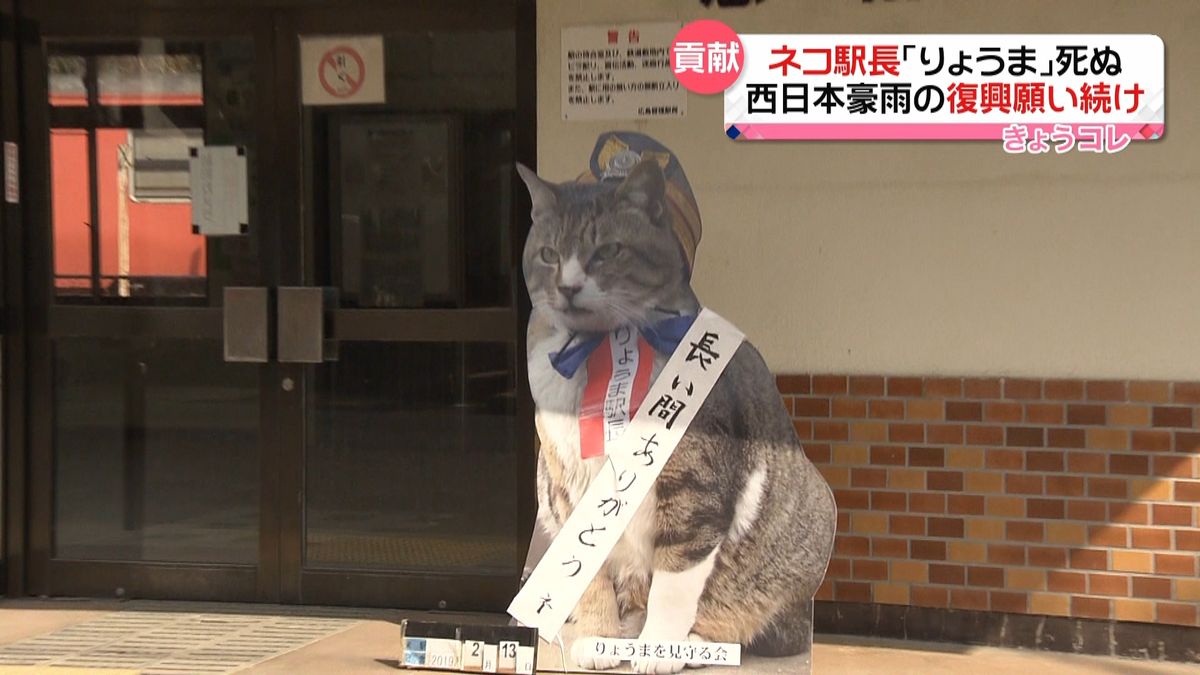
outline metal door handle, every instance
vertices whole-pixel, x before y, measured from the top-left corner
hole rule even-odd
[[[337,303],[336,289],[317,287],[279,287],[277,299],[277,352],[279,363],[320,363],[326,360],[336,360],[336,350],[331,340],[327,342],[325,332],[325,311],[328,305],[331,310]]]
[[[223,292],[223,326],[224,360],[228,362],[243,362],[266,363],[269,357],[268,330],[268,290],[264,287],[224,287]]]

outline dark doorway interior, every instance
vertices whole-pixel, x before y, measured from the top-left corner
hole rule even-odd
[[[523,368],[525,303],[518,266],[529,214],[512,163],[534,161],[533,2],[483,3],[121,2],[100,6],[53,0],[20,4],[20,116],[31,174],[17,307],[5,313],[25,321],[28,428],[7,434],[6,469],[19,471],[29,507],[8,518],[8,542],[20,539],[22,570],[7,575],[19,593],[353,604],[419,608],[502,609],[517,585],[533,521],[533,415]],[[383,42],[384,103],[304,106],[301,46],[307,38],[378,35]],[[196,146],[236,146],[247,156],[250,221],[242,233],[212,237],[194,230],[187,157]],[[261,334],[262,351],[246,354],[230,346]]]

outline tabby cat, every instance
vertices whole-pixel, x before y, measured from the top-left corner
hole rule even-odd
[[[564,631],[576,664],[587,669],[610,669],[620,662],[594,656],[590,637],[639,637],[646,640],[731,642],[746,645],[751,653],[780,656],[806,653],[811,641],[811,600],[825,572],[835,536],[835,509],[830,488],[803,452],[771,374],[754,346],[745,341],[734,355],[628,529],[580,601]],[[582,367],[568,377],[552,366],[551,357],[580,335],[604,334],[626,324],[645,330],[667,317],[696,315],[702,307],[691,287],[687,261],[669,222],[663,170],[656,160],[638,162],[625,178],[594,183],[548,183],[524,166],[517,167],[531,194],[533,226],[523,253],[524,274],[534,308],[528,328],[528,364],[541,448],[538,466],[539,519],[551,536],[556,534],[603,463],[603,457],[581,460],[579,412],[588,369]],[[673,673],[683,669],[681,662],[634,660],[636,672]],[[656,377],[670,355],[656,352],[652,377]]]

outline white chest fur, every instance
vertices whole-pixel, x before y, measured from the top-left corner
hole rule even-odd
[[[586,368],[582,367],[568,380],[550,366],[549,353],[559,350],[567,342],[568,334],[560,330],[532,345],[529,354],[529,381],[537,409],[538,427],[543,437],[543,445],[552,447],[564,470],[565,487],[572,504],[576,505],[589,484],[607,464],[603,458],[582,459],[580,455],[579,426],[579,409],[587,379]],[[639,509],[610,558],[610,566],[617,574],[637,576],[648,575],[653,556],[655,498],[652,492]],[[652,383],[665,364],[667,357],[656,353],[651,378]]]

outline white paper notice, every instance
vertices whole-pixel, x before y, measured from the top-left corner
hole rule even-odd
[[[553,640],[632,519],[725,368],[744,339],[744,335],[717,314],[706,309],[701,312],[656,379],[624,434],[611,446],[607,460],[507,611],[523,625],[536,627],[542,640]]]
[[[670,47],[682,24],[670,22],[564,27],[561,34],[562,119],[567,120],[598,120],[643,119],[685,116],[687,108],[687,94],[673,74],[670,65]]]
[[[244,148],[233,146],[203,146],[190,148],[189,167],[190,189],[193,227],[197,233],[207,236],[247,234],[249,225],[246,157]]]

